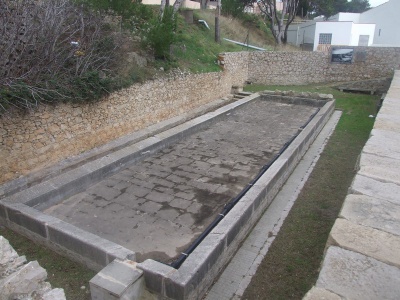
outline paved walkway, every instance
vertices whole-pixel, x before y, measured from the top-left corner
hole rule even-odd
[[[206,129],[180,141],[137,164],[126,169],[53,207],[48,208],[45,212],[83,229],[119,244],[136,252],[138,261],[150,258],[168,262],[183,250],[211,221],[220,211],[223,206],[245,186],[264,164],[268,162],[308,119],[317,109],[313,107],[256,100],[239,109],[227,114],[225,118]]]
[[[344,202],[341,212],[330,233],[325,256],[316,286],[306,295],[305,299],[357,299],[361,300],[370,299],[400,299],[400,175],[400,71],[396,71],[394,78],[376,120],[370,137],[362,151],[359,164],[359,170],[351,186],[350,191]]]
[[[251,280],[252,276],[256,273],[258,267],[267,253],[297,197],[312,171],[325,145],[341,116],[341,112],[336,111],[333,115],[291,175],[282,189],[277,195],[269,207],[260,220],[246,239],[238,251],[219,278],[207,294],[205,300],[217,300],[240,299]]]

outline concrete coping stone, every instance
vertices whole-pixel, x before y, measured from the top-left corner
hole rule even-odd
[[[118,299],[123,299],[122,297],[129,287],[135,283],[142,275],[143,272],[139,269],[136,268],[136,263],[132,261],[128,260],[123,261],[116,259],[105,267],[90,280],[90,287],[93,299],[93,294],[101,294],[102,291],[105,294],[111,294]]]
[[[267,207],[305,151],[308,146],[325,124],[329,116],[334,111],[334,101],[325,102],[325,105],[300,133],[290,146],[286,150],[270,167],[227,215],[211,232],[188,257],[178,270],[150,259],[138,264],[138,268],[143,270],[147,287],[152,291],[157,293],[164,297],[175,299],[196,299],[202,296],[208,286],[224,265],[230,257],[237,246],[258,219],[260,213]]]

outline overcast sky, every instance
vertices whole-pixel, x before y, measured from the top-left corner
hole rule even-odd
[[[369,0],[370,6],[373,7],[377,6],[383,3],[388,2],[388,0]]]

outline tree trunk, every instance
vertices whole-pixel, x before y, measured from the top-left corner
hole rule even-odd
[[[159,14],[159,19],[162,20],[164,13],[164,12],[166,5],[166,1],[168,0],[161,0],[161,2]]]
[[[173,12],[174,14],[178,11],[184,0],[176,0],[173,6]]]
[[[220,25],[219,20],[220,22],[221,8],[221,0],[218,0],[217,3],[216,11],[215,16],[215,42],[219,43],[221,42],[220,35]]]
[[[287,1],[289,0],[283,0],[283,7],[281,15],[279,20],[278,27],[277,41],[278,45],[281,45],[284,39],[284,19],[286,15],[287,7]]]
[[[209,0],[202,0],[200,1],[201,7],[201,9],[207,9],[208,4]]]

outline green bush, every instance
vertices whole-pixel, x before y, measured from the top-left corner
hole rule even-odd
[[[162,19],[156,18],[153,19],[149,28],[148,32],[144,38],[144,43],[153,49],[155,58],[158,59],[170,60],[170,48],[172,44],[176,41],[176,37],[177,19],[173,12],[173,7],[166,7],[163,15]]]
[[[244,14],[245,2],[240,0],[221,0],[222,8],[222,14],[226,16],[240,17],[240,16]]]
[[[105,14],[91,10],[86,5],[79,5],[69,0],[55,0],[49,1],[22,0],[7,2],[0,12],[0,20],[9,25],[0,27],[0,45],[6,45],[0,53],[0,114],[13,107],[28,109],[35,107],[41,102],[76,101],[98,99],[107,93],[120,87],[123,81],[117,76],[117,61],[121,53],[119,46],[123,40],[123,34],[114,30],[112,24],[105,22]]]

